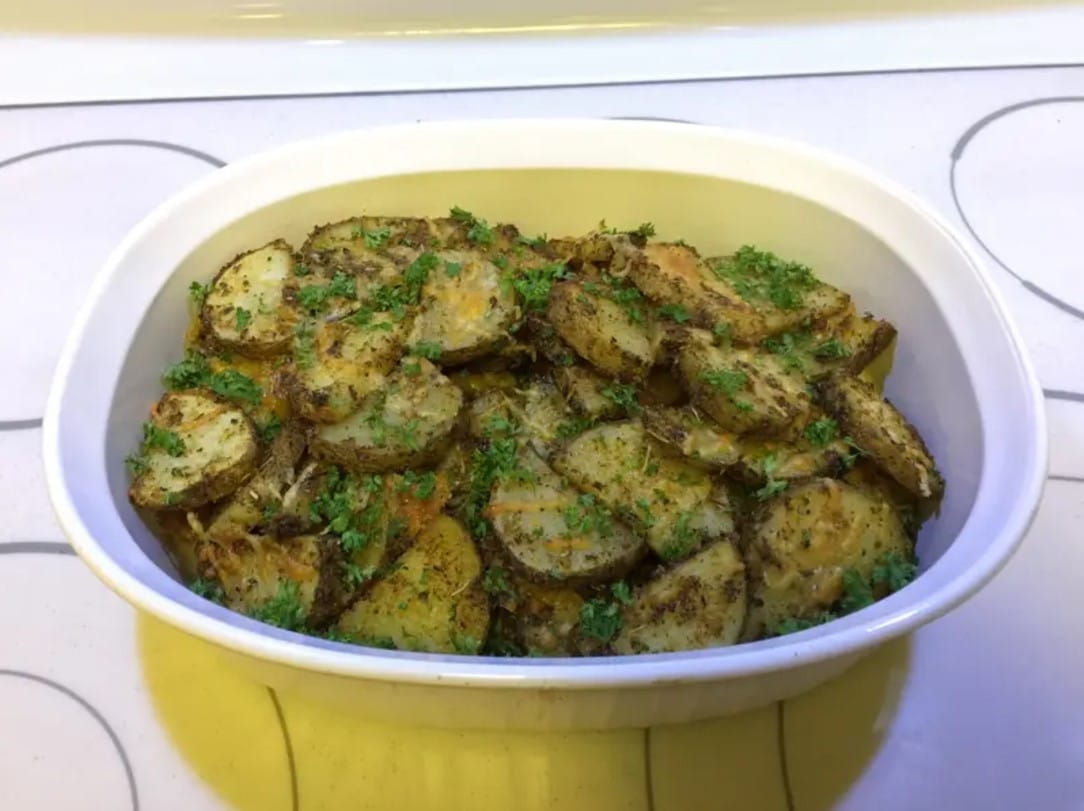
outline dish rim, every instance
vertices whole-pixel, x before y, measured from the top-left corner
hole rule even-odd
[[[511,119],[494,121],[424,122],[347,131],[298,141],[243,158],[186,187],[152,211],[114,249],[97,276],[65,342],[49,394],[43,425],[43,446],[47,487],[59,524],[80,556],[102,581],[131,604],[184,631],[231,650],[280,665],[348,677],[417,684],[590,690],[721,680],[785,670],[859,652],[910,631],[950,611],[986,585],[1012,557],[1035,516],[1046,477],[1048,451],[1045,414],[1040,385],[1006,307],[975,251],[956,235],[943,217],[902,187],[854,161],[799,142],[743,130],[654,121],[610,121],[590,119]],[[188,591],[159,570],[175,587],[154,588],[123,567],[88,530],[69,490],[64,469],[61,430],[71,373],[86,331],[131,251],[216,190],[281,168],[293,158],[313,156],[366,142],[384,142],[384,152],[372,170],[343,174],[339,184],[401,174],[389,157],[413,140],[470,145],[472,138],[491,146],[495,137],[542,149],[545,159],[527,149],[474,156],[465,160],[444,147],[409,174],[485,169],[510,170],[579,168],[679,172],[680,157],[659,159],[664,150],[645,155],[619,151],[606,165],[582,165],[563,138],[587,145],[591,139],[704,140],[717,147],[739,146],[799,160],[895,200],[954,249],[982,292],[1012,354],[1014,378],[1029,412],[1019,424],[1026,427],[1032,458],[1017,474],[1016,499],[1002,515],[981,554],[914,600],[905,589],[859,612],[820,627],[784,637],[728,647],[623,657],[510,659],[377,650],[331,642],[267,626],[212,603],[187,605],[176,590]],[[921,578],[930,581],[974,522],[983,490],[993,487],[985,454],[973,504],[952,544]],[[278,180],[271,201],[287,199],[331,184]],[[704,167],[701,176],[735,180],[734,176]],[[264,206],[257,193],[241,217]],[[960,349],[969,374],[974,360]],[[130,533],[124,542],[139,546]],[[990,442],[983,425],[984,450]],[[570,156],[557,157],[564,146]],[[159,291],[174,271],[162,278]]]

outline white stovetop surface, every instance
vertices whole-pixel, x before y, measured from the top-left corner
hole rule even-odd
[[[1084,201],[1084,67],[729,81],[592,88],[0,109],[0,241],[7,283],[0,298],[0,341],[8,367],[0,394],[0,785],[2,809],[150,809],[520,808],[791,809],[1033,809],[1075,811],[1084,807],[1084,609],[1079,582],[1084,565],[1084,292],[1077,239]],[[223,667],[211,650],[137,617],[69,554],[48,506],[40,466],[37,422],[62,335],[94,272],[112,245],[159,200],[220,164],[275,144],[336,129],[421,119],[531,115],[660,117],[745,127],[790,136],[847,153],[905,184],[983,241],[991,271],[1020,325],[1048,395],[1053,473],[1038,518],[1023,548],[991,586],[958,611],[875,655],[838,681],[799,699],[749,715],[688,727],[589,735],[543,736],[419,732],[343,719],[244,681]]]

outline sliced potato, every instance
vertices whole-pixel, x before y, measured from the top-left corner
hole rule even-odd
[[[241,409],[199,389],[165,394],[156,406],[145,435],[144,447],[136,466],[139,471],[131,484],[129,495],[134,504],[145,508],[190,510],[221,498],[234,491],[255,472],[259,451],[259,447],[253,426]]]
[[[815,380],[823,378],[836,371],[857,375],[891,348],[896,334],[893,326],[869,315],[859,316],[852,305],[831,317],[816,324],[812,330],[801,330],[774,336],[763,342],[762,347],[780,356],[786,367],[806,378]],[[890,353],[887,367],[892,366]]]
[[[431,523],[412,546],[398,559],[392,572],[374,584],[339,620],[338,631],[355,638],[361,645],[374,640],[389,640],[399,649],[476,654],[487,635],[490,611],[487,597],[481,585],[481,560],[466,530],[452,518],[441,516]]]
[[[690,407],[679,408],[660,406],[649,406],[644,409],[643,420],[645,429],[650,436],[695,463],[714,469],[722,469],[737,463],[741,454],[741,446],[736,434],[724,432],[713,423],[704,419],[696,410]]]
[[[868,583],[876,564],[888,553],[897,553],[909,561],[913,556],[912,544],[895,509],[884,499],[835,479],[816,479],[791,486],[762,506],[759,516],[747,527],[746,562],[749,571],[750,611],[743,638],[754,639],[775,629],[788,619],[813,617],[835,604],[843,594],[844,571],[853,570]]]
[[[501,283],[501,271],[491,262],[474,251],[446,251],[437,254],[441,263],[435,271],[431,272],[422,292],[421,310],[415,321],[408,343],[434,345],[440,349],[440,363],[453,364],[462,363],[495,351],[508,340],[510,327],[520,318],[513,289]]]
[[[649,371],[655,360],[656,346],[645,325],[633,321],[618,303],[598,293],[588,292],[583,285],[573,282],[561,282],[553,286],[546,314],[558,336],[579,355],[605,374],[627,381],[640,381]]]
[[[385,387],[365,398],[358,411],[342,422],[317,428],[309,449],[316,457],[358,472],[376,472],[406,467],[423,467],[438,460],[446,450],[463,402],[462,392],[425,359],[407,359],[389,378]]]
[[[685,245],[669,243],[652,243],[643,249],[643,260],[630,264],[629,277],[646,296],[660,304],[684,308],[692,324],[709,330],[718,324],[727,325],[731,338],[741,343],[755,343],[770,334],[763,315],[743,299],[736,290],[717,277],[694,249]]]
[[[294,482],[295,468],[305,449],[308,431],[294,420],[284,425],[271,444],[256,474],[244,485],[237,489],[227,501],[218,509],[206,530],[207,537],[216,542],[225,543],[245,537],[256,527],[281,512],[284,494]]]
[[[711,416],[723,428],[736,434],[755,433],[770,436],[792,437],[806,421],[812,405],[803,380],[787,371],[783,364],[774,356],[745,349],[716,347],[706,333],[696,331],[681,349],[678,362],[678,371],[695,405]]]
[[[623,421],[604,424],[588,430],[571,441],[552,461],[553,468],[580,489],[595,496],[643,535],[652,549],[667,561],[687,556],[712,537],[705,530],[710,526],[715,526],[708,502],[712,495],[712,481],[705,471],[684,461],[666,455],[647,434],[639,421]]]
[[[836,417],[844,433],[850,436],[865,453],[896,480],[912,492],[924,498],[936,498],[943,492],[944,482],[931,455],[917,431],[895,408],[890,402],[882,398],[870,384],[856,378],[835,375],[820,384],[818,391],[825,409]]]
[[[572,417],[568,407],[554,385],[547,380],[533,380],[524,388],[511,393],[490,392],[475,399],[469,407],[468,429],[473,437],[482,438],[488,436],[496,420],[508,420],[517,427],[519,434],[542,459],[548,460],[560,445],[562,425]]]
[[[623,415],[623,409],[612,399],[603,393],[613,383],[586,366],[575,365],[558,367],[554,373],[555,382],[572,409],[581,415],[591,419],[600,420],[617,418]]]
[[[707,648],[734,644],[741,634],[747,611],[745,569],[741,556],[729,541],[716,542],[637,589],[632,602],[623,612],[623,627],[612,644],[616,653],[656,653]]]
[[[545,586],[529,582],[517,582],[515,586],[518,596],[517,610],[515,615],[518,635],[528,655],[557,656],[575,655],[577,649],[577,635],[583,599],[577,592],[569,588]]]
[[[209,339],[216,345],[231,351],[257,358],[265,358],[284,352],[289,348],[298,319],[298,313],[285,299],[284,292],[295,263],[293,250],[284,240],[277,240],[262,247],[238,256],[219,271],[212,283],[201,310],[201,319]]]
[[[381,388],[400,357],[409,326],[408,319],[397,320],[389,313],[372,313],[364,326],[352,323],[350,319],[321,323],[313,331],[308,351],[295,357],[295,361],[282,377],[282,387],[287,393],[292,407],[301,416],[312,421],[324,423],[340,422],[357,410],[364,398]]]
[[[234,610],[292,630],[323,627],[345,607],[350,595],[342,580],[340,551],[335,539],[311,535],[282,539],[275,539],[253,535],[227,544],[205,543],[200,547],[200,560],[204,576],[218,582],[223,590],[225,604]]]
[[[527,576],[536,580],[590,582],[623,575],[647,551],[644,542],[619,522],[591,496],[582,496],[528,449],[519,452],[517,465],[531,477],[528,481],[498,481],[484,515],[490,520],[508,558]]]

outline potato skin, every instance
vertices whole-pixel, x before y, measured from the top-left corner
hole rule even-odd
[[[603,373],[624,381],[636,382],[644,378],[654,363],[656,348],[643,325],[632,322],[620,305],[600,295],[587,292],[583,285],[573,282],[561,282],[554,285],[549,300],[547,316],[558,336],[579,355]]]
[[[398,649],[453,653],[476,653],[487,635],[490,618],[489,601],[481,585],[482,561],[465,529],[453,518],[442,516],[435,519],[416,541],[398,560],[392,572],[374,584],[338,621],[338,630],[364,644],[369,640],[390,639]]]
[[[147,467],[134,478],[129,490],[129,497],[136,506],[153,509],[191,510],[226,496],[235,490],[255,472],[259,448],[254,428],[243,410],[204,390],[166,393],[159,401],[150,420],[155,427],[173,432],[184,444],[184,451],[175,457],[160,448],[150,449],[145,456]]]
[[[926,499],[938,499],[944,491],[944,481],[937,469],[932,456],[917,431],[890,402],[882,398],[872,385],[860,379],[836,374],[818,385],[818,395],[825,409],[836,417],[845,433],[884,470],[914,494]]]
[[[746,616],[746,586],[745,569],[741,556],[729,541],[718,541],[638,588],[630,605],[623,611],[623,626],[613,643],[614,652],[625,654],[670,652],[730,645],[738,641]]]

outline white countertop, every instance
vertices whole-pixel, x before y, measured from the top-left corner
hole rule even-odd
[[[523,808],[788,809],[1033,809],[1075,811],[1084,807],[1084,607],[1076,582],[1084,565],[1084,314],[1084,287],[1075,240],[1084,206],[1084,68],[930,72],[573,88],[0,109],[0,244],[9,283],[0,299],[0,345],[10,366],[0,393],[0,755],[0,809],[212,809],[415,808],[437,795],[447,807],[502,808],[515,797]],[[106,251],[155,203],[217,165],[269,146],[331,130],[410,120],[528,115],[658,117],[748,128],[798,138],[858,158],[907,186],[982,241],[992,274],[1017,320],[1048,395],[1053,473],[1036,522],[1019,554],[984,592],[948,617],[881,651],[836,682],[801,698],[750,715],[687,727],[586,736],[491,736],[379,728],[326,714],[238,679],[205,647],[141,620],[69,554],[48,505],[40,470],[38,419],[64,328]],[[208,756],[199,739],[230,743],[229,758]]]

